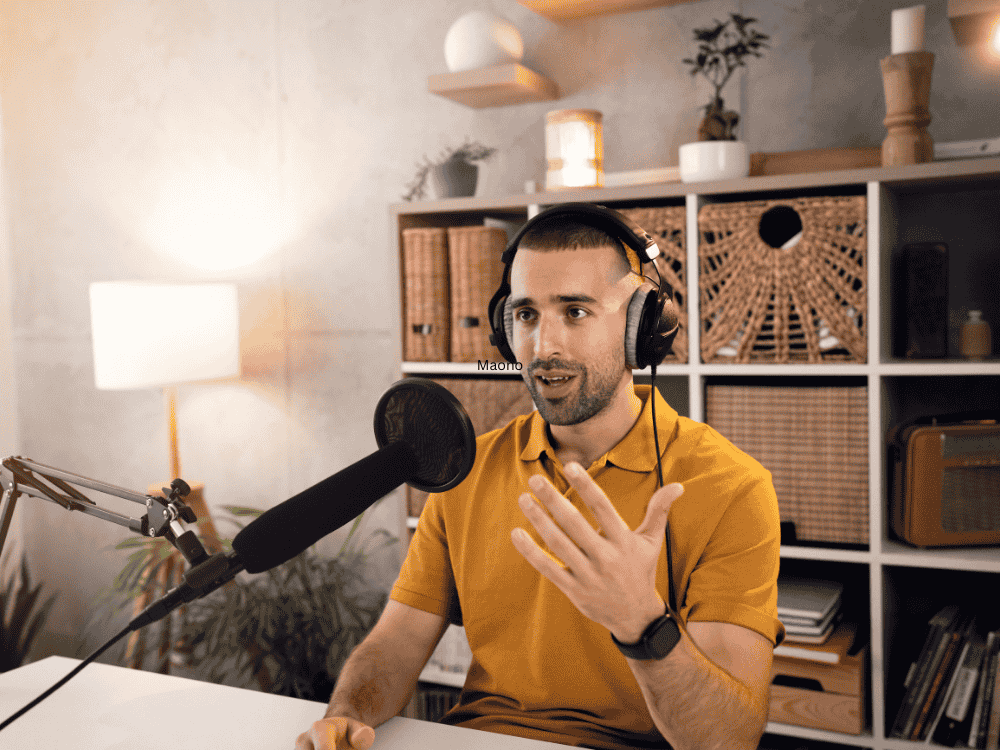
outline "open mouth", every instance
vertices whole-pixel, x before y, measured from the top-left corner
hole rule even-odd
[[[544,375],[536,373],[535,377],[541,384],[549,388],[555,388],[563,385],[569,382],[574,376],[570,375],[556,375],[552,374]]]

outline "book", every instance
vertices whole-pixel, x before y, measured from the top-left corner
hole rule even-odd
[[[840,663],[846,657],[854,643],[856,631],[856,623],[845,621],[840,624],[823,645],[787,645],[783,643],[773,649],[774,655],[779,657],[794,658],[832,664]]]
[[[831,626],[839,619],[841,611],[839,607],[832,608],[820,621],[807,620],[804,618],[792,618],[779,616],[779,620],[785,625],[786,633],[797,635],[806,635],[813,636],[829,633]]]
[[[951,678],[951,672],[955,667],[955,661],[969,631],[970,618],[964,618],[956,621],[946,629],[935,653],[923,684],[917,694],[916,708],[902,733],[912,740],[923,739],[923,732],[926,727],[927,718],[934,707],[934,702],[941,690],[942,683]]]
[[[986,735],[985,750],[1000,750],[1000,710],[1000,689],[994,686],[988,726]],[[994,661],[994,671],[996,675],[996,679],[1000,681],[1000,653],[998,653]]]
[[[916,660],[909,667],[903,685],[906,691],[890,732],[891,738],[903,738],[907,736],[904,732],[908,720],[915,712],[914,706],[920,688],[925,680],[932,656],[937,649],[946,629],[958,616],[958,605],[947,605],[929,619],[924,643]]]
[[[958,658],[956,668],[952,670],[951,677],[948,681],[946,690],[942,693],[942,699],[938,702],[931,722],[923,736],[925,743],[932,742],[954,692],[957,688],[962,672],[962,667],[967,657],[971,644],[967,639]]]
[[[997,631],[990,631],[987,636],[986,649],[979,677],[978,693],[976,699],[971,724],[969,736],[966,743],[969,748],[976,748],[978,744],[978,736],[983,712],[989,708],[989,704],[984,705],[987,696],[987,687],[990,678],[991,664],[994,668],[994,680],[995,678],[995,659],[997,652]]]
[[[817,622],[821,621],[839,602],[843,589],[842,583],[818,579],[795,577],[779,577],[778,584],[777,608],[779,619],[783,616],[810,618]]]
[[[979,671],[985,654],[986,641],[980,634],[973,632],[969,640],[967,651],[957,676],[953,693],[949,699],[943,716],[937,728],[933,732],[933,742],[943,746],[954,747],[962,737],[968,738],[971,723],[972,713],[970,707],[977,692]]]
[[[918,740],[925,739],[928,731],[928,721],[937,713],[937,708],[944,696],[944,686],[950,683],[952,673],[956,671],[960,662],[960,657],[963,647],[974,629],[975,617],[967,617],[957,623],[955,627],[949,631],[945,637],[942,657],[937,667],[929,676],[929,684],[920,710],[917,714],[909,739]]]

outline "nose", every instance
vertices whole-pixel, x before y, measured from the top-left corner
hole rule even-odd
[[[534,359],[543,361],[558,357],[563,354],[565,346],[565,328],[559,316],[542,313],[539,317],[538,323],[533,333],[534,341]]]

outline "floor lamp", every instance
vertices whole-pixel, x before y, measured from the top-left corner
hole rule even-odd
[[[140,282],[95,282],[90,285],[90,298],[95,380],[96,388],[103,390],[115,390],[163,387],[166,406],[171,477],[167,481],[151,484],[146,491],[151,495],[160,495],[173,479],[182,477],[177,432],[176,386],[181,383],[229,378],[239,374],[239,326],[236,285],[215,283],[171,284]],[[204,500],[204,484],[188,481],[192,492],[183,499],[196,513],[206,549],[211,553],[221,548]],[[183,571],[172,555],[158,570],[157,589],[169,589]],[[140,666],[144,649],[144,630],[132,634],[127,648],[135,666]],[[170,647],[169,624],[165,623],[160,649],[161,671],[168,671],[166,655]],[[138,613],[151,601],[155,591],[148,591],[136,599],[134,607]]]

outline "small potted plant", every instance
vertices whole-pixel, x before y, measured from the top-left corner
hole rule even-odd
[[[241,686],[309,700],[327,701],[345,660],[375,624],[389,597],[369,580],[368,557],[376,549],[399,541],[384,529],[375,529],[359,544],[354,536],[365,514],[356,518],[336,556],[324,557],[313,547],[259,575],[242,574],[204,598],[193,600],[172,617],[153,624],[152,628],[167,628],[172,654],[156,654],[162,639],[155,636],[141,643],[140,663],[161,672],[166,659],[198,679]],[[163,538],[127,538],[116,547],[135,551],[92,617],[93,625],[118,617],[155,578],[157,568],[173,549]],[[258,518],[263,511],[251,507],[224,505],[238,529],[243,527],[240,517]],[[111,659],[124,660],[124,643],[111,653]],[[222,539],[219,546],[229,552],[232,540]],[[107,631],[104,625],[93,630]]]
[[[758,20],[733,13],[729,21],[717,22],[713,28],[695,29],[694,36],[699,45],[697,57],[681,61],[691,66],[691,76],[702,74],[714,87],[714,96],[705,108],[706,114],[699,128],[699,141],[682,145],[680,149],[680,168],[682,179],[686,182],[744,177],[749,173],[749,157],[745,144],[736,139],[736,128],[739,122],[739,114],[726,110],[720,93],[737,68],[746,67],[745,58],[749,56],[761,57],[760,48],[769,46],[763,42],[769,37],[749,27]]]
[[[459,148],[445,150],[436,162],[431,162],[425,155],[422,163],[418,164],[418,171],[414,179],[407,186],[408,192],[401,197],[408,201],[424,199],[429,182],[433,198],[474,196],[478,179],[478,166],[475,162],[487,159],[497,152],[495,148],[484,146],[468,138]]]

